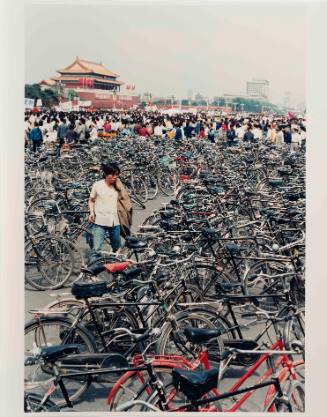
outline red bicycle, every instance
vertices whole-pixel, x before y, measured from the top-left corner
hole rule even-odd
[[[109,410],[114,411],[132,410],[137,411],[202,411],[206,412],[213,411],[235,412],[241,408],[258,389],[268,388],[260,411],[304,411],[304,392],[300,379],[300,372],[304,367],[304,360],[292,361],[288,356],[297,352],[285,350],[283,339],[281,337],[269,350],[261,351],[250,349],[226,348],[221,358],[219,369],[210,367],[207,349],[203,347],[196,361],[190,362],[180,356],[166,356],[162,355],[146,356],[138,355],[134,357],[134,368],[124,374],[114,385],[108,397]],[[253,356],[253,363],[244,375],[225,393],[220,393],[217,386],[226,368],[231,361],[237,359],[237,355],[241,355],[243,363],[245,357]],[[185,335],[193,344],[202,344],[220,335],[220,331],[215,329],[200,329],[186,328]],[[268,369],[256,380],[255,384],[244,388],[245,383],[252,377],[266,361]],[[222,401],[233,397],[233,404],[229,407],[222,406]],[[244,346],[249,345],[249,341],[239,341]],[[234,396],[241,396],[238,401],[234,400]]]

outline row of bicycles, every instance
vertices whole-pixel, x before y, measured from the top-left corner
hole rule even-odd
[[[27,256],[26,283],[39,290],[70,287],[70,294],[56,293],[55,299],[43,308],[30,310],[32,317],[25,325],[25,391],[24,406],[26,412],[71,410],[87,399],[92,387],[102,385],[107,392],[106,406],[109,411],[230,412],[240,411],[303,412],[305,408],[305,292],[304,266],[305,252],[305,154],[303,149],[291,153],[289,149],[276,149],[269,143],[228,146],[192,140],[176,145],[157,139],[148,142],[138,138],[118,140],[76,150],[63,162],[42,154],[30,162],[30,177],[26,200],[26,224]],[[92,264],[87,263],[87,254],[92,245],[92,230],[87,222],[86,202],[90,185],[99,174],[99,164],[106,158],[118,160],[145,184],[136,189],[140,194],[154,198],[160,193],[170,196],[170,201],[151,213],[133,235],[126,238],[123,248],[116,254],[107,250]],[[166,175],[164,187],[159,179]],[[146,175],[156,184],[151,187]]]

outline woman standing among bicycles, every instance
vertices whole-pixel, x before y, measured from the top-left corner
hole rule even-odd
[[[99,257],[106,234],[109,234],[110,243],[115,253],[121,246],[121,241],[120,236],[127,237],[130,233],[130,229],[132,222],[132,206],[130,198],[125,188],[122,183],[118,178],[120,173],[120,169],[116,163],[109,163],[102,166],[103,174],[103,179],[93,184],[88,202],[89,208],[89,220],[93,225],[92,229],[93,237],[93,241],[90,262],[94,261]]]

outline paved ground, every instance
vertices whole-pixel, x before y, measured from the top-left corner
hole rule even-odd
[[[107,383],[95,383],[90,387],[88,391],[83,397],[83,401],[75,406],[75,411],[106,411],[106,399],[111,386]],[[68,296],[70,293],[69,288],[52,291],[44,291],[26,290],[25,302],[26,320],[32,318],[28,311],[31,308],[36,308],[43,307],[50,302],[59,294],[66,293]],[[166,197],[160,197],[155,200],[148,203],[145,210],[136,210],[134,217],[134,231],[137,227],[154,209],[161,207],[163,203],[166,203],[171,199]],[[229,387],[231,387],[236,379],[244,372],[241,368],[233,367],[228,371],[220,385],[220,390],[223,391]],[[250,409],[254,411],[258,410],[257,404],[263,397],[263,389],[261,392],[253,398],[253,401],[247,403],[247,409]],[[248,333],[250,338],[254,336],[257,332],[257,327],[255,326],[250,329]]]

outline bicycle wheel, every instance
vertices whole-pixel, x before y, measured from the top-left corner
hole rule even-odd
[[[163,326],[161,334],[156,346],[156,353],[162,355],[183,355],[184,358],[191,360],[198,356],[201,349],[199,345],[194,345],[186,339],[184,332],[185,327],[205,328],[210,329],[217,329],[216,325],[208,317],[213,314],[211,312],[198,309],[197,311],[180,312],[174,315],[174,320],[172,323],[168,322]],[[207,343],[202,343],[208,348],[210,355],[214,357],[216,361],[219,361],[224,348],[223,337],[218,337]],[[222,330],[225,331],[225,326]]]
[[[130,337],[123,332],[119,335],[115,332],[112,331],[118,328],[138,329],[139,325],[133,311],[126,307],[117,305],[118,306],[103,307],[100,309],[93,310],[97,320],[98,324],[101,329],[103,338],[105,342],[106,352],[123,354],[129,350],[133,342]],[[70,317],[74,319],[81,309],[85,306],[84,302],[73,298],[69,299],[58,300],[48,305],[46,309],[61,312],[69,312]],[[92,336],[93,341],[96,343],[96,351],[100,352],[104,352],[104,347],[96,328],[90,313],[83,316],[83,326]],[[101,301],[105,301],[103,298]]]
[[[148,193],[148,199],[151,200],[155,199],[158,193],[159,189],[158,182],[156,178],[153,175],[147,174],[143,176],[143,180],[145,181],[147,187]]]
[[[304,412],[305,403],[304,402],[305,397],[304,392],[304,384],[302,384],[300,375],[303,373],[304,362],[302,361],[293,362],[296,373],[294,378],[289,369],[283,368],[279,373],[278,377],[283,393],[290,400],[290,404],[281,401],[277,393],[275,386],[271,385],[268,389],[265,397],[263,411],[274,412]]]
[[[46,412],[51,411],[55,412],[55,411],[59,413],[60,409],[54,402],[49,399],[43,404],[41,405],[43,398],[42,396],[32,393],[25,392],[24,395],[24,411],[25,413]]]
[[[284,329],[283,336],[286,350],[292,350],[292,342],[298,341],[302,344],[304,350],[305,344],[305,320],[304,309],[301,309],[287,320]]]
[[[148,191],[147,186],[145,182],[141,177],[135,176],[133,174],[131,182],[131,186],[133,194],[137,199],[143,203],[145,203],[148,199]]]
[[[136,195],[131,194],[130,197],[131,197],[131,201],[136,205],[136,208],[141,209],[146,209],[146,204],[145,206],[144,202],[140,201],[137,197]]]
[[[192,283],[198,287],[201,292],[204,299],[212,298],[216,299],[220,292],[216,285],[218,283],[231,283],[236,282],[227,271],[218,271],[215,266],[203,263],[197,263],[194,267],[190,274],[190,279]]]
[[[158,213],[152,213],[152,214],[145,218],[145,219],[141,225],[141,226],[148,225],[158,225],[160,221],[160,214]]]
[[[25,356],[32,356],[35,348],[65,344],[78,344],[81,352],[96,352],[96,346],[92,336],[86,329],[79,325],[72,329],[72,321],[67,318],[53,317],[46,317],[36,320],[32,320],[25,325]],[[31,366],[25,366],[24,370],[25,384],[33,387],[33,391],[35,391],[34,387],[37,386],[36,394],[42,395],[48,387],[54,372],[49,367],[40,365],[33,365]],[[74,402],[86,391],[91,382],[90,376],[80,376],[78,377],[65,378],[64,382],[69,395],[70,400]],[[58,405],[62,405],[66,404],[60,389],[57,389],[52,395],[52,400]],[[65,365],[61,366],[58,360],[59,371],[65,372]],[[73,371],[69,368],[69,372]],[[80,369],[74,368],[78,371]]]
[[[278,397],[275,399],[274,403],[268,411],[287,412],[298,412],[305,413],[305,393],[304,388],[301,383],[292,380],[289,384],[289,388],[285,391],[283,386],[283,391],[286,395],[289,401],[289,404],[284,404],[286,403],[280,401]]]
[[[248,295],[269,295],[280,294],[285,288],[285,280],[278,277],[279,274],[283,274],[288,269],[285,263],[281,261],[268,261],[260,261],[253,264],[247,273],[244,279],[245,286],[247,290]],[[284,298],[277,296],[275,297],[260,298],[259,303],[260,309],[270,312],[276,312],[282,308],[285,304]],[[263,275],[268,275],[271,277],[267,278]],[[277,275],[276,279],[273,275]]]
[[[150,378],[146,371],[129,371],[122,376],[113,386],[109,394],[107,404],[108,402],[108,411],[114,411],[121,405],[130,401],[141,400],[147,402],[156,394],[155,389],[148,385]],[[163,385],[163,386],[168,385],[171,380],[172,367],[156,366],[154,364],[154,371],[158,376]],[[135,411],[145,411],[145,407],[141,405],[135,405],[132,410]]]
[[[171,174],[168,172],[162,172],[160,176],[158,178],[158,184],[159,188],[164,195],[169,196],[173,196],[178,184],[177,175],[178,174]]]
[[[71,249],[65,240],[51,236],[38,237],[33,242],[29,241],[25,247],[25,280],[33,287],[40,290],[53,289],[57,289],[63,286],[69,279],[72,273],[74,266],[74,257]]]

